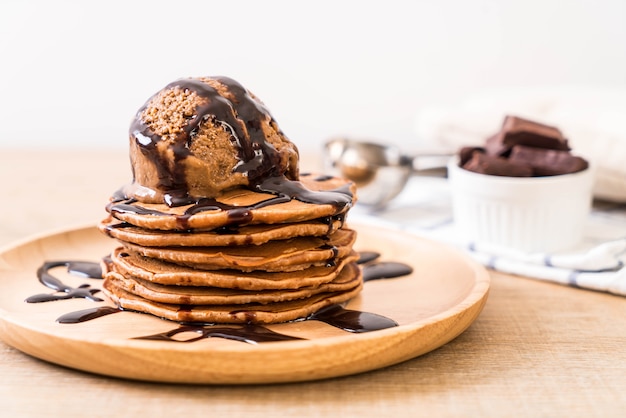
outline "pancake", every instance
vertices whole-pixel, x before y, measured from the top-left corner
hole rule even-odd
[[[218,198],[201,201],[197,204],[170,207],[166,204],[140,203],[131,199],[127,200],[114,201],[107,206],[107,210],[115,218],[142,228],[165,230],[213,229],[236,224],[270,224],[299,222],[333,216],[347,212],[355,202],[356,188],[355,183],[342,178],[309,174],[302,174],[299,181],[286,182],[297,191],[292,194],[301,198],[291,198],[271,193],[263,193],[247,188],[237,188],[226,191]]]
[[[335,265],[327,266],[313,266],[302,270],[290,272],[268,272],[260,271],[244,272],[232,269],[212,270],[201,270],[175,264],[152,258],[145,257],[118,247],[111,255],[111,265],[110,269],[124,276],[136,277],[147,281],[165,285],[206,286],[247,290],[294,289],[311,286],[316,286],[333,281],[345,265],[358,259],[358,254],[352,250],[347,257],[336,260]]]
[[[230,268],[245,271],[259,270],[276,272],[301,270],[311,266],[324,266],[350,254],[356,238],[356,232],[350,229],[342,228],[327,238],[313,237],[300,237],[283,240],[271,241],[262,245],[227,246],[213,247],[147,247],[123,242],[124,247],[130,251],[143,256],[188,266],[198,269],[211,270]]]
[[[193,246],[197,247],[212,246],[233,246],[238,245],[263,244],[272,240],[286,239],[301,236],[326,236],[331,234],[342,226],[344,220],[335,218],[317,219],[303,222],[271,225],[263,224],[225,227],[204,231],[175,231],[151,230],[139,227],[109,218],[99,223],[99,229],[104,233],[123,242],[149,247],[164,246]]]
[[[238,289],[229,289],[213,287],[172,285],[161,285],[127,275],[123,276],[115,272],[107,272],[107,281],[114,282],[114,285],[130,293],[151,301],[170,304],[191,305],[220,305],[256,303],[265,304],[307,298],[320,293],[332,293],[349,291],[359,286],[361,282],[360,268],[354,263],[348,263],[333,281],[316,286],[302,287],[298,289],[249,291]]]
[[[342,303],[357,296],[361,290],[363,284],[359,281],[358,286],[348,291],[319,293],[307,298],[269,304],[250,303],[246,304],[210,305],[169,304],[151,301],[135,294],[125,291],[115,279],[104,282],[103,292],[122,309],[151,314],[169,320],[180,322],[268,324],[284,322],[305,318],[329,305]]]

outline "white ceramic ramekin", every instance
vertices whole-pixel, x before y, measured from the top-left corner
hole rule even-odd
[[[545,252],[561,250],[575,245],[581,241],[585,222],[591,208],[593,175],[591,168],[577,173],[556,176],[524,178],[518,177],[507,177],[479,174],[460,168],[457,159],[452,159],[448,165],[448,174],[450,184],[455,225],[463,238],[471,242],[495,245],[525,252]]]

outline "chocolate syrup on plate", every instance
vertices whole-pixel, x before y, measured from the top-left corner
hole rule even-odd
[[[267,342],[284,341],[303,340],[300,338],[274,332],[267,328],[259,325],[245,324],[247,325],[210,325],[206,326],[198,325],[183,325],[173,330],[162,333],[136,338],[134,339],[165,341],[188,342],[192,342],[207,338],[221,338],[253,344]]]
[[[178,328],[162,333],[135,338],[137,339],[182,342],[191,342],[206,338],[223,338],[253,344],[268,342],[296,340],[300,338],[274,332],[265,327],[258,325],[192,324],[181,324]],[[104,301],[94,295],[101,290],[93,288],[88,284],[83,284],[76,288],[66,285],[48,271],[52,269],[65,266],[71,275],[95,279],[103,279],[100,264],[92,262],[76,261],[53,261],[43,263],[37,272],[39,281],[47,287],[56,291],[56,293],[34,295],[25,300],[29,303],[45,302],[75,298],[83,298],[96,302]],[[363,333],[399,326],[392,319],[373,313],[346,309],[342,306],[337,304],[321,309],[304,320],[316,320],[351,333]],[[363,270],[364,281],[397,277],[410,274],[412,270],[408,265],[392,262],[376,262],[381,254],[373,252],[361,252],[359,260]],[[121,308],[106,306],[95,307],[67,313],[58,318],[57,322],[64,324],[75,324],[93,320],[108,315],[124,312]],[[180,338],[188,335],[192,333],[191,338]],[[187,309],[183,305],[180,309]],[[108,262],[105,256],[104,262]]]
[[[333,305],[318,311],[307,318],[311,320],[317,320],[348,332],[357,333],[369,332],[398,326],[398,324],[393,320],[377,314],[352,310],[348,310],[339,305]]]
[[[403,263],[395,262],[381,262],[371,263],[380,257],[380,253],[369,251],[359,252],[359,258],[356,263],[362,265],[363,277],[363,282],[374,280],[395,278],[411,274],[413,271],[412,267]]]
[[[370,264],[363,266],[363,281],[365,282],[373,280],[395,278],[411,274],[413,270],[411,267],[405,264],[397,262],[379,262],[374,264]]]
[[[102,317],[108,315],[124,311],[119,308],[112,307],[108,306],[99,306],[101,307],[90,308],[78,311],[71,312],[63,315],[57,319],[57,323],[70,324],[74,324],[88,321]]]
[[[359,258],[357,261],[358,264],[366,264],[375,260],[379,258],[380,257],[380,253],[372,251],[361,251],[363,252],[359,252]]]
[[[93,295],[101,290],[92,288],[89,284],[83,284],[76,288],[67,285],[63,283],[57,278],[50,274],[48,270],[58,267],[67,267],[68,273],[82,277],[102,279],[102,272],[99,263],[75,261],[55,261],[51,262],[45,262],[37,271],[37,277],[42,284],[56,292],[51,294],[39,294],[28,297],[25,302],[32,303],[36,303],[61,300],[76,298],[82,298],[100,303],[103,300]]]

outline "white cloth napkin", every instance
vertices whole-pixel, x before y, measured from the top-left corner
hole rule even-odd
[[[452,214],[450,194],[447,179],[416,176],[411,179],[404,190],[386,209],[373,212],[368,208],[357,204],[350,213],[350,221],[379,225],[400,230],[445,243],[460,248],[486,267],[502,272],[559,283],[570,286],[626,296],[626,204],[613,202],[595,202],[592,212],[588,218],[583,241],[567,250],[553,253],[524,253],[494,246],[481,245],[461,239],[456,232]]]

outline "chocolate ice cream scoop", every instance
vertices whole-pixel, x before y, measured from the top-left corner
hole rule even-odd
[[[130,127],[130,154],[134,181],[123,189],[125,196],[146,203],[165,203],[171,206],[184,205],[202,198],[215,198],[225,191],[241,186],[254,188],[268,178],[281,177],[291,180],[298,180],[298,149],[281,131],[270,113],[261,101],[237,82],[227,77],[183,78],[171,83],[151,97],[137,113]]]

